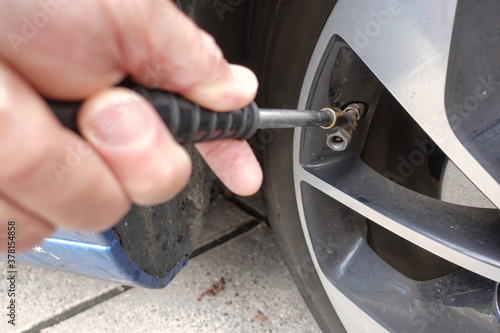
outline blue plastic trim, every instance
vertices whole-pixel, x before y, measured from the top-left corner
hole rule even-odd
[[[46,238],[42,243],[31,250],[18,256],[18,262],[34,266],[72,273],[115,282],[126,285],[150,288],[164,288],[188,262],[187,257],[181,261],[163,277],[155,277],[138,268],[129,258],[119,243],[113,231],[109,230],[103,233],[76,233],[59,230],[50,238]]]

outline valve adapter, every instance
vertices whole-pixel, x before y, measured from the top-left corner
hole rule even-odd
[[[336,114],[336,123],[331,127],[331,131],[328,132],[326,139],[326,143],[328,147],[335,151],[344,151],[349,145],[352,139],[352,137],[357,128],[357,123],[364,115],[367,108],[365,104],[361,103],[350,103],[342,110],[336,108],[331,110]]]

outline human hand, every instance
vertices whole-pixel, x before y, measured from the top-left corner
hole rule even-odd
[[[49,0],[36,1],[1,1],[0,4],[0,91],[0,251],[6,252],[7,221],[16,220],[16,251],[30,249],[58,227],[82,231],[102,231],[112,226],[129,210],[131,202],[147,205],[163,202],[172,198],[186,185],[191,173],[191,162],[185,150],[176,143],[152,107],[134,91],[113,87],[129,75],[138,83],[178,93],[202,106],[218,111],[226,111],[243,107],[255,99],[257,80],[251,71],[240,66],[228,64],[212,37],[200,29],[169,1],[100,0],[88,1]],[[247,142],[227,140],[196,145],[209,165],[230,190],[239,195],[250,195],[258,190],[262,181],[262,171]],[[62,127],[51,113],[42,96],[60,100],[85,100],[77,118],[82,138]]]

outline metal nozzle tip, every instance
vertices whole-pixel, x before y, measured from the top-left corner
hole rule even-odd
[[[319,126],[323,129],[329,129],[333,128],[336,124],[339,117],[343,117],[343,111],[337,108],[324,108],[320,110],[328,113],[330,120],[330,122],[325,125],[321,126]]]

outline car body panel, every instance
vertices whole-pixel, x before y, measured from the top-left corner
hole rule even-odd
[[[187,257],[178,262],[165,276],[153,276],[143,271],[132,262],[120,244],[114,232],[110,230],[103,233],[81,233],[58,230],[52,237],[46,239],[28,252],[24,253],[18,257],[18,262],[25,264],[62,271],[115,282],[131,286],[139,286],[149,288],[164,288],[187,263]]]

